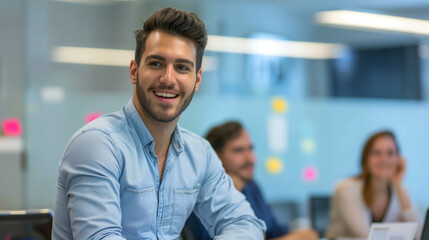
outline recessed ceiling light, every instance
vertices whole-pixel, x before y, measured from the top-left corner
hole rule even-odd
[[[316,21],[321,24],[351,28],[367,29],[369,30],[386,31],[403,33],[417,35],[429,35],[429,21],[425,20],[386,15],[346,10],[338,10],[334,11],[318,12],[315,17]]]

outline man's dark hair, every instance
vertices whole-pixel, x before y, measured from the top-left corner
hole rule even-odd
[[[210,129],[206,136],[206,138],[210,143],[217,154],[220,154],[225,146],[227,142],[238,137],[243,129],[243,127],[239,122],[235,121],[231,121],[225,123],[221,125],[216,126]]]
[[[207,35],[204,23],[196,14],[187,12],[173,8],[164,8],[156,12],[144,22],[143,29],[135,31],[136,44],[135,59],[137,65],[140,65],[141,58],[145,49],[146,39],[152,31],[160,30],[169,34],[176,35],[190,39],[196,44],[197,51],[196,58],[196,72],[200,69],[202,62],[203,55],[207,42]]]

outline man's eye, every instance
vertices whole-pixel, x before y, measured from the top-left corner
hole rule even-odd
[[[150,62],[149,65],[152,66],[161,66],[161,63],[159,62]]]
[[[244,152],[244,148],[235,148],[237,149],[233,149],[234,154],[235,153],[239,153]]]
[[[189,71],[189,68],[188,67],[183,65],[179,65],[178,67],[177,65],[177,69],[178,69],[182,71]]]

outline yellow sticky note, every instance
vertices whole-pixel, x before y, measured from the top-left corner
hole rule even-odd
[[[266,162],[266,168],[268,172],[268,173],[273,174],[277,174],[281,172],[283,168],[283,166],[282,162],[279,158],[275,157],[269,157]]]
[[[272,100],[272,107],[274,112],[277,113],[286,113],[288,111],[289,107],[287,102],[286,99],[279,97],[277,97]]]

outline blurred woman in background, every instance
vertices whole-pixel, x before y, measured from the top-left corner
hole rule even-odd
[[[383,131],[375,134],[369,138],[364,147],[361,158],[361,164],[362,172],[356,177],[343,180],[338,184],[331,200],[330,221],[330,225],[325,236],[329,238],[345,237],[362,238],[366,238],[369,233],[371,223],[378,222],[418,222],[418,217],[411,205],[410,200],[403,186],[403,179],[406,168],[406,160],[400,155],[398,146],[394,134],[388,131]]]

